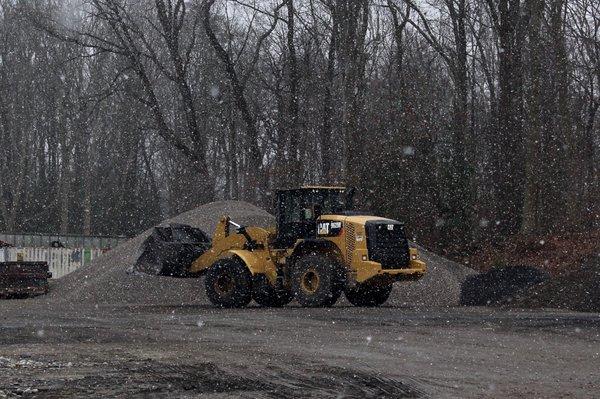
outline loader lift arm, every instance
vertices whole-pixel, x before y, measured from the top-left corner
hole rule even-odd
[[[231,225],[232,226],[236,228],[236,233],[243,235],[246,240],[246,250],[247,248],[250,252],[251,251],[258,249],[262,246],[255,241],[249,234],[247,231],[246,226],[243,226],[231,220],[228,220],[228,222],[227,226]],[[227,231],[227,235],[229,235],[229,231]]]

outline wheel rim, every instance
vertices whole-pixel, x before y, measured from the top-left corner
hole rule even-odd
[[[234,281],[232,277],[228,274],[222,274],[215,280],[214,287],[216,292],[221,295],[226,295],[230,293],[234,288]]]
[[[301,286],[304,291],[312,294],[316,292],[319,286],[320,282],[320,277],[314,270],[310,270],[305,272],[302,276],[301,281]]]

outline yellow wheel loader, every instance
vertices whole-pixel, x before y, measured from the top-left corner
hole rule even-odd
[[[410,248],[402,223],[394,220],[362,214],[353,210],[353,190],[342,187],[327,187],[313,186],[277,191],[277,229],[267,229],[251,226],[241,226],[224,216],[217,226],[210,248],[192,263],[190,272],[194,274],[204,273],[207,296],[214,305],[222,307],[244,307],[253,299],[262,306],[283,306],[295,299],[301,306],[312,307],[333,306],[343,292],[354,306],[379,306],[388,299],[394,282],[420,279],[426,272],[426,265],[420,259],[416,248]]]

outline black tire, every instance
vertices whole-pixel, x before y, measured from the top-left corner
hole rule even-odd
[[[247,306],[252,298],[252,276],[249,270],[241,260],[233,258],[217,260],[208,270],[205,281],[206,292],[209,299],[216,307],[237,308]]]
[[[335,259],[323,255],[311,254],[302,257],[296,261],[292,271],[292,290],[297,301],[301,306],[308,307],[326,307],[333,306],[340,296],[343,290],[345,283],[344,268]]]
[[[293,294],[290,290],[283,287],[275,287],[270,284],[266,276],[261,274],[256,276],[255,277],[253,282],[252,297],[258,304],[264,307],[281,307],[290,303],[293,298]]]
[[[393,283],[387,283],[378,285],[371,283],[358,283],[356,286],[351,288],[347,287],[345,291],[345,295],[349,302],[355,306],[360,307],[372,307],[379,306],[385,303],[388,299],[393,287]]]

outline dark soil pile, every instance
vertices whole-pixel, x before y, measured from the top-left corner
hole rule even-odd
[[[466,278],[461,287],[461,294],[460,301],[461,305],[472,306],[483,306],[496,304],[508,300],[524,289],[546,281],[549,277],[548,273],[536,268],[525,266],[510,266],[508,267],[494,268],[484,273],[473,275]]]
[[[144,304],[159,304],[208,303],[204,290],[203,279],[192,278],[188,279],[128,273],[139,255],[141,243],[151,234],[152,228],[121,245],[88,265],[58,280],[53,286],[49,295],[45,298],[48,302],[69,304],[84,303],[92,304],[115,303]],[[459,304],[460,286],[464,279],[475,271],[420,248],[421,255],[428,267],[428,274],[418,282],[397,283],[388,303],[395,305],[450,306]],[[275,222],[274,217],[265,211],[249,203],[233,201],[220,201],[204,205],[165,221],[161,225],[180,223],[198,227],[211,235],[221,216],[228,215],[236,222],[247,225],[274,226]],[[344,300],[340,304],[348,304]]]
[[[533,308],[558,308],[589,312],[600,312],[600,256],[596,256],[585,261],[580,269],[573,272],[555,277],[543,283],[533,286],[517,295],[510,303],[511,306]]]

